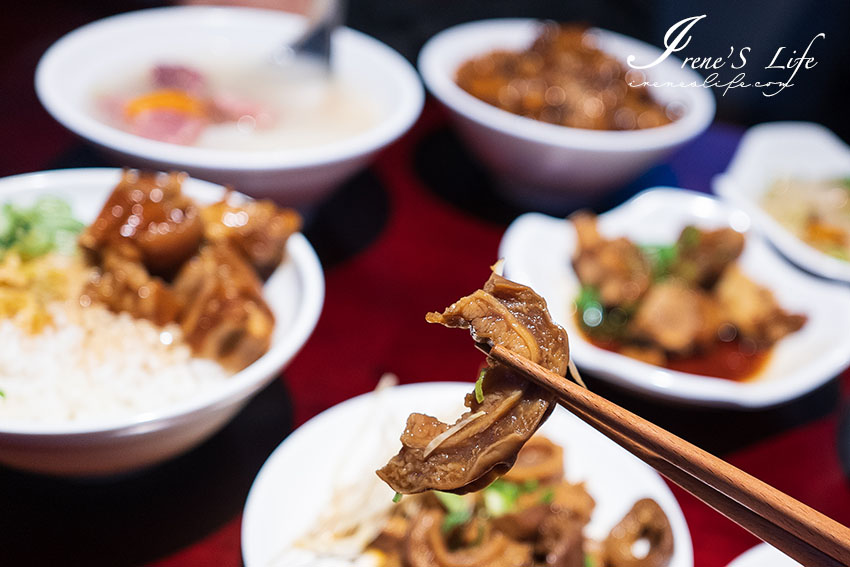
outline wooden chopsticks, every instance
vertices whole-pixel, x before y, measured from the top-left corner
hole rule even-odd
[[[529,379],[553,392],[561,405],[654,468],[670,480],[749,531],[807,567],[850,567],[850,529],[767,484],[646,420],[503,347],[477,343],[478,347],[494,360],[511,367]]]

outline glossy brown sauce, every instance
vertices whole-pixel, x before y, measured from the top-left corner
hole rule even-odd
[[[667,363],[662,366],[670,370],[742,382],[756,379],[770,357],[771,349],[761,349],[753,347],[751,343],[735,339],[728,342],[718,341],[710,348],[686,357],[676,358],[668,358]],[[582,330],[582,337],[595,346],[610,351],[620,353],[623,345],[616,341],[599,339],[592,337]]]

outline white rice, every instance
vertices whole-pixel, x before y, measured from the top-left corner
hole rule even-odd
[[[0,419],[30,420],[45,423],[96,421],[124,418],[161,410],[214,388],[228,378],[229,374],[217,362],[192,357],[189,347],[182,342],[179,328],[172,326],[163,329],[147,321],[135,319],[125,313],[115,314],[100,306],[81,307],[70,303],[57,302],[48,307],[54,322],[38,334],[32,336],[8,319],[0,320],[0,390],[4,395],[0,400]]]

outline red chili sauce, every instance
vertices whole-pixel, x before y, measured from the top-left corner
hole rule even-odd
[[[754,347],[751,343],[737,338],[727,342],[719,340],[710,348],[695,354],[680,358],[668,357],[667,362],[663,367],[676,371],[737,381],[746,381],[756,378],[759,372],[764,368],[770,355],[771,349],[762,349]],[[582,329],[582,337],[595,346],[610,351],[620,353],[622,346],[618,341],[599,339],[592,337]]]

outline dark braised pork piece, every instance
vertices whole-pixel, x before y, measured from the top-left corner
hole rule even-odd
[[[595,503],[582,482],[573,484],[564,478],[565,462],[563,448],[536,434],[522,448],[509,472],[482,490],[462,496],[437,492],[430,492],[406,497],[394,508],[383,530],[366,549],[379,552],[384,567],[585,567],[590,564],[602,567],[667,567],[674,551],[672,528],[663,510],[651,499],[639,500],[602,542],[585,538],[584,530],[590,521]],[[635,548],[638,541],[647,546],[642,551]]]
[[[140,261],[120,252],[107,247],[101,254],[100,271],[95,274],[85,287],[80,298],[83,305],[92,302],[103,304],[113,312],[127,312],[136,318],[147,319],[158,325],[164,325],[176,321],[182,309],[182,304],[169,286],[160,278],[151,276]]]
[[[572,261],[582,289],[576,301],[579,327],[599,346],[651,364],[667,366],[698,357],[708,358],[718,352],[720,363],[743,360],[748,356],[761,355],[780,339],[802,327],[807,317],[785,311],[770,290],[750,280],[740,269],[736,261],[743,252],[746,236],[730,228],[706,230],[686,225],[673,245],[639,245],[625,238],[606,239],[598,232],[596,215],[580,211],[570,217],[577,233],[577,246]],[[734,342],[740,345],[734,357],[722,356],[724,344]],[[731,370],[721,370],[712,360],[708,376],[725,376],[714,372],[732,372],[733,364],[728,365]],[[737,379],[746,376],[733,374],[727,376]]]
[[[701,230],[690,225],[682,231],[676,244],[677,256],[671,267],[671,274],[693,285],[708,289],[712,288],[727,267],[739,257],[743,250],[745,242],[744,235],[730,228],[723,228],[715,230]]]
[[[651,266],[639,247],[625,237],[609,240],[602,237],[598,231],[595,215],[585,212],[580,212],[570,217],[576,230],[577,242],[577,252],[573,262],[577,274],[582,284],[597,286],[602,304],[606,306],[632,304],[641,298],[652,282]]]
[[[192,200],[182,194],[181,187],[187,176],[181,173],[169,174],[126,170],[96,219],[79,237],[79,244],[97,261],[101,253],[108,248],[118,252],[132,261],[140,261],[151,274],[168,278],[172,277],[184,262],[196,253],[203,237],[203,229],[199,209]]]
[[[631,325],[630,333],[636,339],[648,342],[670,353],[686,355],[702,348],[709,348],[717,339],[717,332],[723,321],[721,312],[709,293],[690,286],[679,278],[671,278],[664,281],[654,284],[645,295],[636,310]]]
[[[185,174],[144,173],[128,169],[110,196],[97,218],[79,238],[79,242],[98,271],[84,291],[80,301],[100,303],[117,312],[128,312],[134,317],[148,319],[159,325],[178,323],[195,354],[217,360],[226,368],[235,371],[247,367],[269,349],[275,318],[262,296],[262,277],[269,276],[282,260],[287,238],[301,226],[297,212],[279,209],[271,201],[250,201],[236,206],[223,201],[202,209],[180,191]]]
[[[485,369],[482,384],[483,400],[479,401],[474,394],[468,395],[464,404],[470,409],[452,426],[424,414],[411,414],[401,438],[402,448],[377,474],[399,493],[409,494],[435,490],[463,493],[483,488],[512,467],[519,451],[553,410],[552,395],[501,365],[495,364]],[[569,359],[567,333],[552,321],[543,298],[527,287],[493,274],[481,289],[459,300],[442,313],[429,313],[426,320],[451,327],[468,328],[476,340],[499,344],[561,375],[566,375]]]
[[[219,202],[204,208],[201,212],[205,240],[214,243],[226,243],[242,254],[254,267],[263,279],[267,278],[276,268],[282,260],[288,238],[300,229],[301,219],[296,211],[288,209],[280,209],[272,201],[250,201],[237,206],[229,203],[227,197]]]
[[[199,254],[186,263],[174,281],[174,292],[183,307],[179,321],[187,342],[199,356],[216,359],[225,367],[234,371],[243,368],[257,359],[269,349],[274,323],[274,316],[262,296],[262,283],[253,269],[242,256],[225,244],[203,245]]]
[[[532,551],[529,547],[507,537],[498,531],[488,529],[482,525],[480,529],[473,530],[477,537],[480,532],[481,541],[477,545],[455,550],[451,549],[443,537],[441,526],[446,514],[441,510],[428,510],[420,513],[411,523],[404,542],[404,566],[409,567],[441,567],[445,566],[500,567],[531,567],[533,563]]]
[[[723,274],[715,286],[715,295],[727,316],[729,323],[735,326],[740,334],[753,340],[759,345],[771,345],[785,336],[802,328],[806,321],[806,316],[786,312],[779,304],[771,291],[753,282],[736,266],[730,266]]]
[[[613,528],[603,544],[606,565],[613,567],[667,567],[674,550],[674,542],[672,530],[668,518],[659,505],[652,499],[645,498],[636,502],[620,522]],[[635,554],[635,544],[643,539],[649,543],[649,549],[645,555],[639,556]]]
[[[456,80],[458,86],[480,100],[517,115],[563,126],[601,130],[629,130],[663,126],[675,118],[675,109],[668,109],[654,100],[648,88],[638,85],[644,78],[638,71],[625,68],[619,61],[596,47],[596,38],[581,25],[543,25],[533,44],[526,49],[514,51],[495,50],[465,62],[457,69]]]

